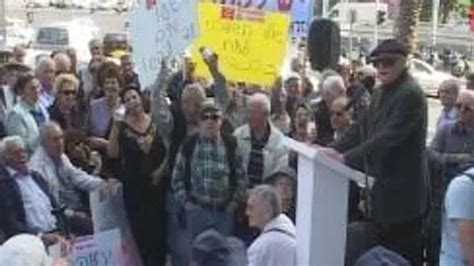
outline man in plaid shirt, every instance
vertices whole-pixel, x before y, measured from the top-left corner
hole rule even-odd
[[[247,184],[241,154],[238,149],[237,140],[232,136],[220,134],[223,120],[222,113],[214,103],[206,103],[201,112],[200,132],[196,135],[188,137],[184,142],[178,154],[172,177],[172,186],[176,200],[179,206],[184,206],[185,217],[180,217],[181,222],[190,232],[191,240],[201,232],[212,227],[225,235],[231,235],[233,224],[233,212],[244,192]]]

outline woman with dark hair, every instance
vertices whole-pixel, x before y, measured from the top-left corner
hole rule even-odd
[[[314,123],[311,119],[311,111],[308,105],[301,103],[296,105],[295,112],[292,117],[291,124],[291,129],[288,135],[291,138],[297,141],[309,144],[315,144],[317,141],[316,127]],[[289,166],[296,170],[297,166],[297,153],[293,151],[290,151],[289,158]]]
[[[26,146],[28,153],[32,153],[39,143],[39,128],[41,125],[49,120],[49,116],[46,110],[39,104],[40,84],[38,80],[30,72],[19,77],[16,83],[14,90],[21,96],[21,100],[16,104],[8,115],[6,125],[8,135],[16,135],[22,138]]]
[[[55,121],[59,124],[63,131],[66,131],[72,129],[81,130],[85,130],[85,116],[84,112],[80,110],[77,99],[78,87],[78,82],[75,76],[71,74],[61,74],[55,79],[54,89],[56,97],[52,105],[47,109],[50,115],[50,119]]]
[[[166,232],[165,228],[166,222],[164,199],[165,191],[160,181],[155,178],[161,172],[167,153],[166,149],[161,138],[157,133],[157,129],[150,116],[145,111],[140,93],[136,89],[128,88],[122,92],[122,101],[125,106],[125,113],[119,111],[115,112],[108,148],[108,155],[113,158],[120,158],[120,177],[124,186],[124,200],[132,231],[136,241],[145,265],[165,265],[166,249]]]
[[[89,112],[88,130],[90,135],[94,136],[93,145],[97,146],[97,148],[102,148],[107,147],[107,143],[104,141],[109,134],[112,120],[112,115],[116,109],[120,107],[120,102],[119,95],[122,89],[122,83],[123,85],[120,69],[114,64],[110,64],[106,65],[103,65],[98,74],[99,75],[98,82],[99,87],[103,89],[104,93],[103,97],[91,101]]]

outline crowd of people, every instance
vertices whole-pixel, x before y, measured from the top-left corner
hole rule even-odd
[[[474,265],[474,170],[470,168],[474,162],[474,75],[468,76],[466,88],[454,80],[444,82],[438,90],[443,109],[438,121],[435,138],[427,145],[427,101],[421,88],[408,71],[407,64],[409,55],[404,46],[394,40],[383,41],[369,55],[374,67],[361,65],[356,62],[320,73],[308,72],[304,44],[291,63],[291,73],[277,78],[272,86],[262,86],[241,81],[229,81],[219,67],[219,55],[215,53],[204,59],[212,78],[208,80],[195,74],[196,65],[191,56],[184,55],[179,69],[174,69],[164,60],[154,84],[142,88],[130,54],[122,55],[119,65],[103,56],[101,41],[91,40],[89,46],[92,60],[82,69],[72,48],[39,58],[35,70],[25,66],[20,51],[13,54],[9,62],[0,67],[0,162],[0,242],[30,234],[40,237],[45,246],[68,241],[69,237],[93,234],[93,228],[88,193],[121,181],[128,221],[144,265],[207,265],[296,266],[296,218],[298,155],[284,144],[287,137],[316,148],[320,153],[346,164],[375,178],[374,187],[361,190],[356,183],[350,183],[347,218],[349,224],[370,223],[377,235],[377,242],[363,251],[379,245],[395,254],[408,265],[422,265],[425,260],[431,265]],[[348,244],[346,254],[356,249]]]

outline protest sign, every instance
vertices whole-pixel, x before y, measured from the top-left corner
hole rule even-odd
[[[288,34],[289,16],[284,14],[267,12],[257,10],[243,9],[233,6],[226,6],[209,3],[199,3],[199,17],[200,35],[194,42],[192,48],[193,55],[197,63],[196,71],[198,75],[209,77],[207,68],[199,52],[200,48],[204,47],[209,48],[219,55],[219,67],[229,80],[246,82],[264,85],[272,84],[280,71],[286,49]]]
[[[225,0],[200,0],[200,2],[207,2],[238,6],[244,8],[252,8],[265,11],[280,12],[291,14],[290,32],[292,37],[297,38],[306,37],[310,22],[311,22],[313,11],[313,6],[314,0],[259,0],[255,1],[249,0],[245,1]]]
[[[141,0],[132,11],[130,19],[130,33],[133,50],[133,59],[136,65],[141,84],[145,86],[153,84],[160,69],[162,60],[176,56],[183,52],[190,44],[197,34],[197,0]]]
[[[126,213],[123,200],[123,190],[121,182],[114,184],[110,184],[100,189],[94,191],[90,193],[90,201],[92,216],[94,227],[94,234],[99,234],[99,233],[115,229],[120,229],[121,247],[121,252],[118,266],[138,266],[142,265],[139,253],[135,243],[135,241],[131,232]]]
[[[113,230],[107,231],[89,236],[77,238],[72,246],[69,260],[73,266],[117,266],[124,265],[120,262],[121,250],[120,231],[117,229]]]

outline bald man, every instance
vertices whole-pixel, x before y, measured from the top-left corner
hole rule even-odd
[[[457,110],[455,107],[460,88],[459,83],[455,80],[445,80],[440,86],[438,92],[440,101],[443,107],[437,122],[436,130],[439,131],[444,124],[456,121],[458,114]]]

